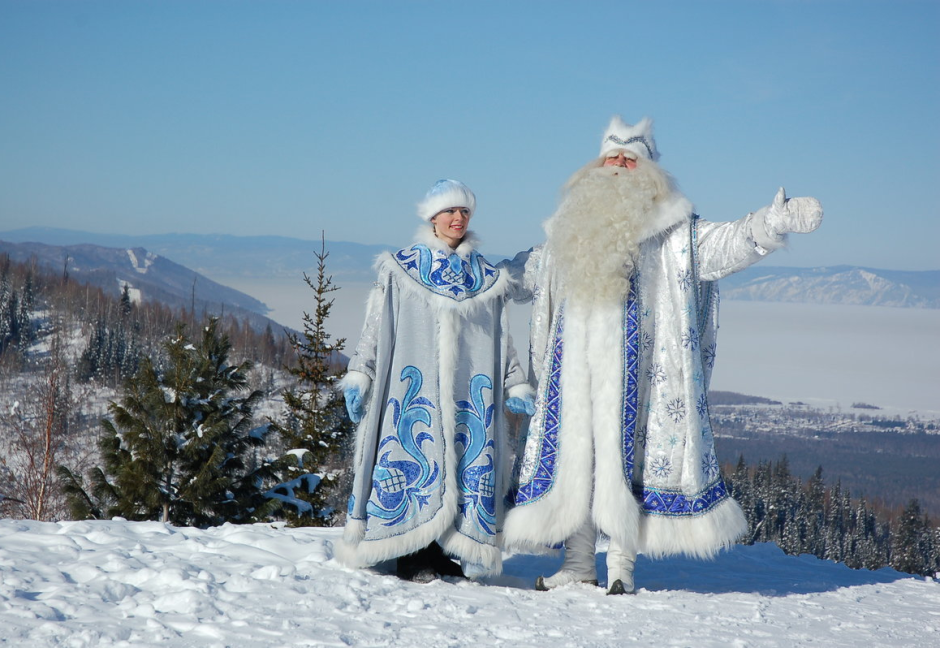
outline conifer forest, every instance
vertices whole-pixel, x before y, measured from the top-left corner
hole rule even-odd
[[[317,276],[304,277],[310,287],[309,312],[305,309],[302,333],[269,326],[261,331],[231,315],[219,317],[134,299],[127,285],[116,296],[74,280],[66,274],[0,257],[0,517],[53,521],[120,517],[204,528],[221,524],[284,520],[293,525],[341,525],[344,521],[352,429],[337,383],[344,369],[344,341],[328,334],[332,285],[325,247],[316,255]],[[787,455],[750,464],[744,455],[725,458],[724,476],[731,492],[744,509],[751,530],[741,543],[773,542],[789,554],[810,554],[860,569],[890,567],[911,574],[931,575],[940,572],[940,529],[914,497],[903,506],[884,506],[827,480],[822,466],[806,481],[792,474]]]

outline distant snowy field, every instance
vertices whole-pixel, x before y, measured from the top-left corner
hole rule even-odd
[[[818,407],[838,406],[845,410],[857,401],[879,406],[892,415],[914,411],[932,417],[940,416],[940,310],[737,301],[725,300],[721,305],[718,357],[711,388],[789,401],[802,401]],[[313,292],[301,281],[231,278],[215,279],[266,302],[274,320],[300,331],[304,309],[311,313]],[[347,352],[354,350],[363,320],[366,297],[370,284],[340,284],[341,289],[333,293],[335,304],[327,328],[337,337],[347,337]],[[529,308],[512,305],[510,325],[518,351],[527,349]]]
[[[889,570],[859,571],[808,556],[786,557],[775,545],[737,546],[712,561],[673,559],[637,562],[637,595],[609,597],[602,588],[577,584],[547,593],[532,590],[535,576],[555,570],[558,559],[507,555],[504,575],[485,582],[437,581],[425,585],[403,582],[385,572],[348,570],[332,560],[332,543],[338,540],[341,529],[288,529],[269,525],[225,526],[205,530],[121,521],[44,523],[0,519],[0,645],[36,648],[164,647],[251,648],[329,647],[553,647],[676,646],[700,648],[794,647],[798,646],[932,648],[940,645],[940,583]],[[604,577],[602,552],[598,568]]]

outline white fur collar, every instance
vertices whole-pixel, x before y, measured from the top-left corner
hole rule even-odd
[[[433,226],[423,225],[418,228],[415,237],[415,242],[426,246],[432,250],[438,250],[448,255],[455,253],[464,258],[468,258],[473,250],[478,247],[479,241],[473,232],[468,230],[460,243],[456,249],[452,248],[443,240],[439,238],[434,234]]]
[[[689,221],[693,212],[693,205],[680,191],[674,191],[661,202],[651,220],[645,224],[644,230],[641,234],[641,241],[669,230],[676,224]]]

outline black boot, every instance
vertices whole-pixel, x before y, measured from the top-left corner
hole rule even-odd
[[[465,578],[459,565],[446,556],[437,542],[432,542],[430,545],[414,553],[399,557],[397,561],[396,574],[400,579],[423,583],[429,582],[443,576]]]
[[[430,562],[431,556],[428,548],[424,548],[413,553],[402,556],[397,559],[396,571],[396,575],[403,580],[425,583],[435,579],[437,575]]]
[[[431,560],[431,564],[435,572],[439,575],[460,578],[466,578],[460,565],[447,556],[436,542],[432,542],[427,549],[432,555]]]

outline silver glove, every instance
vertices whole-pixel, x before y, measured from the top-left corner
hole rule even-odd
[[[788,233],[806,233],[814,231],[820,225],[823,215],[823,210],[819,201],[811,197],[786,198],[785,190],[782,186],[778,191],[773,202],[764,213],[764,222],[765,228],[770,235],[778,238]]]

